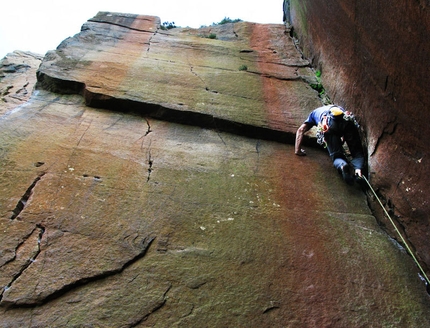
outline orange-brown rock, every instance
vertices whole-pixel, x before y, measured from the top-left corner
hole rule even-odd
[[[286,0],[290,5],[290,10],[295,32],[308,58],[312,58],[313,65],[321,70],[323,83],[333,101],[341,104],[358,115],[367,144],[370,179],[385,206],[402,231],[424,267],[430,268],[430,237],[429,213],[430,175],[429,148],[430,130],[428,126],[430,119],[429,101],[430,97],[428,66],[428,59],[430,55],[430,1],[419,0],[415,1],[401,0],[394,3],[390,1],[352,1],[332,0],[292,1]],[[378,213],[378,217],[396,239],[396,234],[376,201],[372,206]]]
[[[134,110],[144,115],[191,124],[232,130],[257,137],[261,135],[276,135],[276,138],[292,139],[296,128],[308,111],[321,104],[307,81],[315,78],[308,61],[303,59],[292,42],[284,43],[288,38],[282,25],[263,25],[247,23],[230,24],[197,29],[174,29],[167,31],[159,29],[160,23],[157,17],[129,15],[115,16],[116,22],[110,13],[99,13],[95,18],[91,19],[84,25],[80,34],[66,40],[54,51],[48,53],[38,72],[39,86],[52,91],[82,93],[87,105],[125,111]]]
[[[430,315],[428,297],[412,260],[379,228],[360,189],[343,184],[324,151],[310,148],[306,158],[295,156],[290,142],[303,115],[321,101],[308,84],[313,73],[281,26],[243,23],[197,29],[177,29],[162,31],[157,17],[101,13],[84,25],[80,33],[46,56],[38,72],[39,87],[26,104],[0,116],[0,241],[1,323],[7,327],[69,326],[130,327],[265,327],[428,326]],[[216,33],[216,40],[202,37]]]

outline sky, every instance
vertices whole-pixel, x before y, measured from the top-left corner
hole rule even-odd
[[[209,25],[220,22],[224,17],[259,23],[269,23],[282,24],[282,8],[283,0],[250,1],[246,0],[218,0],[214,1],[200,0],[84,0],[22,0],[15,3],[9,0],[8,5],[2,5],[2,12],[0,22],[0,59],[10,52],[17,50],[29,51],[43,55],[49,50],[53,50],[65,39],[78,33],[82,25],[89,19],[93,17],[100,11],[104,11],[159,16],[162,22],[174,22],[176,26],[198,28],[203,25]]]

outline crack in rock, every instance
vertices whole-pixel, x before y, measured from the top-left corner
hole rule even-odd
[[[124,112],[135,113],[139,115],[169,122],[217,130],[247,137],[266,140],[272,140],[283,143],[295,144],[295,132],[283,131],[262,126],[244,123],[218,117],[205,113],[182,109],[178,110],[169,106],[165,106],[148,102],[143,102],[127,99],[123,99],[92,92],[86,89],[84,85],[72,82],[67,86],[67,90],[83,90],[83,95],[87,106],[95,108],[100,108]],[[58,80],[40,72],[39,77],[40,87],[48,90],[60,92],[65,92]],[[306,138],[304,141],[305,145],[319,148],[315,138]],[[232,95],[233,96],[245,99],[251,99],[247,97]],[[74,93],[80,93],[75,91]]]
[[[6,95],[10,94],[9,90],[14,88],[14,86],[13,85],[9,85],[5,87],[4,90],[1,91],[0,96],[8,96]]]
[[[371,152],[370,156],[373,156],[376,152],[380,144],[384,137],[388,135],[388,136],[392,135],[396,132],[397,124],[398,126],[397,118],[396,116],[393,120],[386,122],[386,123],[379,137],[378,137],[372,152]]]
[[[128,261],[124,263],[121,267],[101,272],[92,276],[80,278],[69,284],[64,285],[42,299],[32,300],[8,300],[6,292],[10,287],[28,267],[35,260],[36,256],[29,260],[29,264],[17,275],[4,291],[0,300],[0,306],[11,308],[27,308],[45,304],[55,299],[56,299],[69,292],[80,287],[96,281],[102,280],[120,273],[133,264],[145,256],[149,248],[155,237],[151,236],[144,238],[142,242],[142,248],[139,253]],[[42,237],[43,233],[41,233],[40,238]],[[42,229],[41,225],[39,229]]]
[[[10,220],[13,220],[17,218],[24,209],[29,199],[33,192],[33,190],[37,184],[45,174],[45,172],[41,172],[38,176],[29,187],[21,198],[18,202],[15,208],[12,212],[13,212],[12,217],[11,215]]]
[[[31,237],[36,231],[38,235],[37,238],[37,242],[36,249],[31,257],[25,261],[18,272],[14,275],[9,283],[5,286],[4,287],[0,295],[0,304],[2,304],[3,297],[5,292],[11,288],[13,284],[25,271],[30,265],[36,261],[36,259],[40,253],[41,249],[40,248],[41,241],[44,233],[45,233],[45,228],[41,225],[37,225],[36,227],[23,243],[20,244],[17,248],[16,253],[20,252],[19,251],[19,248],[23,246]],[[15,255],[14,260],[18,257]]]
[[[190,72],[195,76],[202,81],[205,86],[206,84],[206,83],[203,78],[201,78],[194,70],[194,68],[191,64],[190,66]],[[207,90],[207,87],[206,88]]]
[[[166,290],[161,297],[154,305],[152,309],[148,310],[148,313],[145,314],[140,318],[136,320],[129,325],[130,328],[139,326],[143,321],[147,320],[150,315],[156,312],[162,308],[166,303],[168,298],[167,295],[171,288],[172,288],[172,284],[169,284]]]
[[[3,256],[0,260],[0,268],[1,268],[8,265],[10,263],[16,260],[17,254],[22,246],[29,240],[34,233],[35,229],[33,229],[26,235],[22,238],[22,239],[17,245],[14,250],[13,255],[8,258],[3,252]]]
[[[152,158],[151,151],[151,142],[153,141],[150,141],[148,148],[148,170],[147,182],[149,182],[151,177],[151,174],[153,170],[153,162],[154,162]]]
[[[147,126],[147,130],[144,136],[146,136],[150,133],[152,132],[150,124],[148,119],[145,119]]]
[[[148,46],[146,50],[147,55],[149,52],[150,52],[152,39],[156,33],[156,31],[149,39],[147,44]]]
[[[270,301],[270,304],[264,308],[266,309],[263,310],[263,314],[266,314],[272,311],[280,308],[280,302],[276,301]]]
[[[126,24],[121,24],[121,23],[97,19],[97,17],[95,17],[88,20],[88,22],[90,22],[102,24],[106,24],[121,27],[129,30],[147,33],[154,33],[154,31],[137,28],[131,26]],[[123,17],[133,19],[135,19],[139,16],[132,14],[122,14]],[[149,21],[151,21],[147,19],[143,20]]]

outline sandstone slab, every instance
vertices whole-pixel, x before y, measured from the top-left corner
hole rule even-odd
[[[253,135],[271,135],[291,141],[293,134],[308,112],[321,103],[309,83],[315,76],[307,60],[303,59],[285,32],[284,25],[263,25],[244,22],[197,29],[183,29],[161,30],[159,17],[117,14],[114,18],[110,13],[101,12],[82,27],[81,33],[64,41],[56,50],[48,53],[38,71],[39,84],[41,88],[64,93],[69,92],[83,94],[87,105],[126,111],[132,109],[146,115],[158,118],[208,127],[217,127]],[[207,38],[214,34],[215,39]]]
[[[238,122],[234,113],[214,115],[239,126],[237,134],[193,123],[206,112],[195,107],[183,112],[163,102],[155,105],[175,116],[165,120],[144,109],[153,104],[144,99],[123,99],[117,94],[99,95],[98,104],[135,104],[134,111],[89,107],[85,89],[79,89],[83,95],[61,94],[39,88],[25,104],[0,116],[0,253],[0,320],[5,327],[71,326],[128,327],[270,327],[429,326],[430,304],[414,264],[406,253],[383,232],[369,210],[366,197],[359,188],[346,185],[334,169],[326,153],[316,149],[310,149],[306,158],[294,156],[292,144],[244,136],[240,126],[261,127],[270,121],[278,132],[274,119]],[[72,90],[61,87],[79,84],[64,77],[46,78],[60,91]],[[260,94],[290,93],[282,89],[270,88],[261,82]],[[268,112],[269,105],[256,99],[256,107]],[[120,22],[110,29],[133,22],[118,17]],[[255,44],[264,44],[264,38],[256,34]],[[79,65],[69,67],[71,77],[75,68],[81,75]],[[184,125],[181,114],[194,120]],[[135,27],[127,33],[134,33],[148,28]],[[310,95],[305,87],[304,104]],[[250,73],[267,82],[264,75]],[[155,21],[144,16],[137,21]],[[295,112],[285,116],[295,118]]]
[[[292,146],[194,127],[159,121],[134,115],[87,108],[79,96],[63,96],[39,91],[26,106],[2,120],[2,140],[14,131],[20,131],[2,159],[2,182],[1,207],[2,247],[10,259],[0,267],[3,284],[1,317],[6,326],[72,326],[91,325],[111,327],[126,326],[243,326],[251,324],[268,327],[303,325],[334,326],[408,323],[412,326],[425,325],[429,316],[427,297],[411,261],[380,229],[369,211],[364,194],[360,190],[346,186],[332,168],[328,156],[315,150],[304,160],[293,155]],[[37,178],[29,198],[18,216],[11,219],[16,204]]]

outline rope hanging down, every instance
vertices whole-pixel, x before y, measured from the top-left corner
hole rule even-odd
[[[429,287],[430,285],[430,281],[425,272],[414,255],[410,248],[401,234],[391,217],[385,208],[374,190],[365,176],[363,175],[362,177],[366,182],[377,200],[384,211],[386,215],[389,219],[391,223],[400,237],[407,250],[412,257],[425,279]]]

